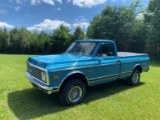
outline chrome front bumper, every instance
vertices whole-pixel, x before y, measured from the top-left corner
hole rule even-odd
[[[48,94],[52,94],[54,92],[58,92],[58,88],[56,87],[50,87],[41,83],[36,80],[27,72],[26,71],[26,75],[32,84],[33,86],[42,91]]]
[[[149,68],[143,68],[142,72],[148,72],[149,70]]]

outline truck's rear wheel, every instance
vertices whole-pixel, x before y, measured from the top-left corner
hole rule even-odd
[[[60,102],[64,105],[74,105],[79,103],[82,102],[83,98],[84,99],[86,92],[86,86],[83,82],[78,79],[73,79],[71,80],[70,80],[64,83],[61,88],[59,94],[59,98]]]
[[[138,84],[140,80],[140,71],[136,69],[134,70],[133,71],[130,77],[127,78],[127,84],[133,86],[134,86]]]

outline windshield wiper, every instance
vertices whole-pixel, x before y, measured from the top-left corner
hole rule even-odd
[[[79,55],[79,53],[77,52],[70,52],[73,54]]]
[[[79,53],[77,52],[64,52],[66,53],[79,55]]]

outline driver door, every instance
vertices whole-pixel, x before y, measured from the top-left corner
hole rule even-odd
[[[116,80],[119,78],[120,68],[120,61],[119,61],[115,52],[115,48],[113,47],[115,47],[113,43],[102,43],[97,52],[96,57],[99,62],[98,63],[95,69],[96,69],[96,77],[95,82],[102,83],[111,81]]]

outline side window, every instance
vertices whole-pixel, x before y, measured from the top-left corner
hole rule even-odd
[[[112,43],[102,43],[97,53],[97,56],[102,56],[102,54],[106,54],[108,56],[115,56],[115,54],[114,47]]]

